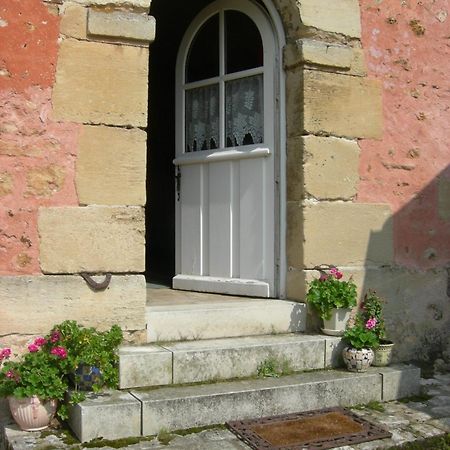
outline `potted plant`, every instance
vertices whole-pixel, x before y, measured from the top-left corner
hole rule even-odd
[[[375,353],[373,363],[374,366],[386,366],[390,364],[392,357],[392,352],[394,344],[392,341],[386,338],[386,332],[383,312],[384,300],[373,290],[369,290],[364,297],[364,300],[360,306],[360,310],[363,320],[367,321],[372,318],[375,322],[375,326],[373,329],[379,341],[379,345],[374,352]]]
[[[374,353],[373,349],[379,345],[379,341],[374,329],[376,322],[373,318],[365,321],[361,314],[358,314],[354,319],[354,323],[345,330],[343,339],[348,344],[343,350],[343,358],[348,370],[354,372],[365,372],[370,366],[374,358]]]
[[[28,431],[34,431],[46,428],[57,411],[58,403],[62,401],[68,389],[68,380],[65,374],[67,352],[65,348],[42,337],[37,337],[28,347],[28,351],[14,360],[10,359],[11,351],[8,347],[0,351],[0,396],[8,398],[11,414],[21,429]]]
[[[92,390],[96,392],[105,387],[110,388],[117,388],[119,380],[118,363],[118,348],[123,339],[123,334],[121,328],[114,324],[109,330],[101,332],[93,328],[84,327],[72,320],[67,320],[54,327],[52,331],[52,335],[57,335],[61,344],[66,348],[69,354],[69,361],[71,368],[71,375],[77,389],[80,390]]]
[[[343,273],[336,267],[332,265],[320,265],[313,268],[319,271],[320,277],[309,283],[309,287],[306,298],[308,302],[318,313],[324,323],[322,330],[325,334],[338,336],[343,334],[352,309],[356,304],[357,293],[356,286],[351,277],[347,281],[343,280]]]

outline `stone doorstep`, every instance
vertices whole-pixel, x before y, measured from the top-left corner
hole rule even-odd
[[[163,427],[169,431],[223,423],[229,420],[234,420],[283,414],[335,406],[349,406],[376,401],[388,400],[418,394],[420,389],[420,369],[410,365],[397,365],[385,368],[370,368],[368,372],[361,374],[333,370],[302,373],[284,377],[235,381],[193,386],[166,387],[150,390],[130,390],[126,392],[113,391],[102,395],[90,394],[85,401],[73,407],[70,414],[69,424],[78,438],[84,442],[100,437],[107,439],[116,439],[139,435],[143,436],[157,434]]]
[[[282,300],[254,299],[243,299],[238,301],[218,302],[206,302],[186,304],[150,305],[146,306],[147,338],[148,342],[167,341],[178,341],[271,334],[305,332],[306,318],[306,304]]]
[[[294,372],[339,367],[341,347],[341,338],[321,335],[286,334],[283,335],[266,335],[167,343],[158,345],[150,345],[138,347],[124,346],[119,350],[119,385],[121,389],[172,384],[178,384],[251,377],[256,375],[259,364],[270,358],[274,360],[287,370]]]

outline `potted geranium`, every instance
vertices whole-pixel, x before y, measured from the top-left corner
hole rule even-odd
[[[344,341],[348,344],[343,351],[343,358],[348,370],[355,372],[365,372],[369,367],[371,365],[374,358],[374,353],[373,349],[379,345],[379,341],[374,329],[376,322],[373,318],[365,321],[361,314],[357,314],[352,325],[348,326],[344,333]]]
[[[108,331],[99,331],[94,328],[83,327],[73,320],[67,320],[58,325],[54,326],[52,333],[59,335],[59,342],[69,351],[69,360],[71,367],[71,375],[77,389],[82,390],[92,390],[96,392],[105,387],[110,388],[117,388],[119,379],[118,366],[118,348],[123,339],[123,334],[121,328],[117,325],[113,325]]]
[[[12,351],[8,348],[0,349],[0,397],[7,397],[11,412],[13,417],[22,430],[34,431],[46,428],[57,411],[58,403],[62,401],[68,389],[68,382],[65,373],[67,350],[56,342],[52,342],[48,338],[38,337],[28,345],[28,351],[14,360],[10,359]]]
[[[308,302],[318,313],[323,320],[324,325],[322,330],[325,334],[338,336],[343,334],[352,309],[356,304],[357,293],[356,286],[351,277],[346,282],[343,278],[343,274],[336,266],[330,265],[320,265],[313,268],[320,272],[320,277],[309,283],[309,287],[306,298]]]
[[[369,290],[365,295],[363,301],[360,306],[360,312],[364,321],[372,320],[375,324],[373,330],[379,341],[379,346],[374,351],[374,359],[372,364],[375,366],[386,366],[390,364],[392,356],[392,352],[394,344],[392,341],[386,338],[386,331],[383,311],[384,301],[374,290]]]

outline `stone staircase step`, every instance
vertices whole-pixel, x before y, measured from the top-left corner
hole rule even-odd
[[[149,343],[160,341],[179,341],[272,334],[301,332],[305,331],[306,317],[306,304],[282,300],[234,298],[223,300],[226,296],[215,297],[211,296],[204,296],[205,300],[189,303],[148,304],[146,308],[147,332],[147,339]]]
[[[119,395],[115,392],[101,395],[89,395],[88,399],[72,408],[69,423],[77,437],[83,442],[100,437],[107,439],[116,439],[120,437],[128,437],[138,432],[135,424],[137,406],[140,405],[141,435],[155,435],[163,428],[169,431],[225,423],[226,421],[270,416],[304,411],[335,406],[349,406],[367,403],[371,401],[387,401],[418,394],[420,389],[420,369],[410,365],[398,365],[384,368],[370,368],[368,372],[360,374],[339,370],[316,371],[275,378],[233,381],[202,385],[174,387],[165,387],[149,390],[130,390],[129,394],[123,393]],[[133,427],[127,424],[133,422]]]
[[[341,338],[321,335],[285,334],[283,335],[266,335],[168,343],[138,347],[122,347],[119,352],[120,360],[119,367],[120,389],[170,384],[179,384],[223,380],[256,376],[259,365],[270,359],[285,372],[293,372],[338,367],[342,349]]]

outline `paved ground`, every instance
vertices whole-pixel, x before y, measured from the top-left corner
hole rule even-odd
[[[396,401],[383,404],[384,412],[366,406],[361,408],[353,409],[356,413],[371,421],[385,426],[393,434],[392,438],[365,443],[353,446],[340,447],[339,450],[370,450],[381,449],[424,438],[443,434],[450,431],[450,374],[434,376],[435,378],[422,380],[423,392],[432,397],[426,400],[420,399],[406,403]],[[176,450],[244,450],[249,448],[228,431],[223,429],[213,429],[186,436],[175,436],[168,445],[164,445],[155,438],[151,440],[120,447],[129,450],[155,450],[159,449]],[[68,450],[79,450],[87,448],[81,444],[65,444],[60,438],[53,434],[49,434],[44,437],[39,433],[27,433],[18,431],[14,425],[6,425],[5,430],[6,444],[3,440],[0,433],[0,450],[26,450],[30,449],[43,450],[61,449]],[[112,446],[102,446],[101,450],[111,450]],[[8,422],[7,418],[3,415],[3,421]],[[0,421],[2,420],[0,404]]]

